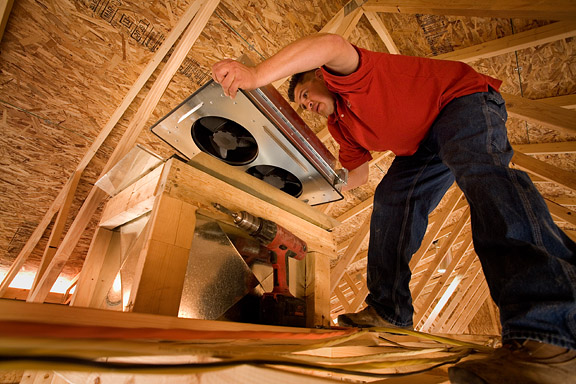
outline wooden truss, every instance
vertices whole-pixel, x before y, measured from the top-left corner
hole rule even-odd
[[[134,146],[137,138],[177,69],[191,48],[218,4],[219,0],[196,0],[182,17],[98,136],[18,256],[0,286],[0,297],[5,294],[7,288],[26,261],[51,222],[55,221],[35,283],[28,297],[29,302],[43,302],[97,208],[107,196],[95,186],[90,192],[70,228],[60,241],[70,205],[76,193],[76,187],[83,172],[119,120],[176,41],[181,37],[170,58],[162,70],[130,123],[128,128],[102,171],[102,176]],[[467,226],[469,215],[460,191],[453,187],[452,196],[444,208],[430,217],[430,225],[423,244],[412,262],[414,299],[417,310],[415,321],[422,330],[459,331],[465,329],[478,307],[487,300],[488,295],[481,271],[475,259]],[[377,13],[384,12],[416,13],[473,16],[539,18],[561,20],[550,25],[442,55],[437,58],[468,62],[499,55],[553,41],[576,36],[576,6],[573,1],[536,2],[525,0],[500,1],[490,0],[479,3],[471,0],[453,2],[410,0],[399,3],[388,0],[351,0],[321,31],[349,36],[361,18],[365,16],[391,53],[400,53]],[[362,273],[353,274],[348,272],[350,264],[365,257],[365,252],[359,252],[369,230],[369,219],[366,219],[352,239],[338,247],[345,250],[339,262],[330,272],[333,315],[346,311],[354,311],[361,307],[367,292],[365,278]],[[576,112],[565,108],[576,106],[575,96],[536,101],[505,94],[510,115],[562,132],[576,133]],[[514,166],[526,170],[537,181],[546,180],[576,191],[576,183],[571,173],[535,159],[525,154],[576,152],[576,147],[572,142],[546,145],[517,146],[513,162]],[[564,206],[562,201],[547,201],[555,219],[575,224],[574,213]],[[368,199],[339,217],[341,222],[371,209],[372,201]],[[445,274],[437,273],[438,266],[448,260]],[[456,223],[446,226],[447,219],[458,215]],[[318,137],[327,138],[327,130],[323,130]],[[384,152],[375,162],[390,154]]]

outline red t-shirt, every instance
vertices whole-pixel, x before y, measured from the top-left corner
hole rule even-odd
[[[359,68],[351,74],[344,76],[331,74],[326,68],[322,68],[324,79],[329,90],[337,94],[336,110],[328,119],[328,129],[340,146],[339,158],[342,165],[351,171],[372,158],[369,151],[381,151],[390,150],[400,156],[410,155],[415,152],[442,108],[455,98],[478,92],[487,92],[489,86],[498,91],[502,81],[480,74],[468,65],[460,62],[439,60],[374,52],[356,47],[360,57]]]

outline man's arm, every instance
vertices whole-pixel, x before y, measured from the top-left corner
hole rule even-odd
[[[306,71],[323,66],[327,67],[330,71],[336,74],[345,75],[352,73],[357,69],[359,62],[359,57],[354,47],[341,36],[333,34],[316,34],[298,40],[281,49],[277,54],[253,67],[249,67],[230,59],[221,61],[213,65],[212,69],[214,81],[220,83],[227,96],[235,97],[238,89],[251,90],[297,73]]]
[[[366,162],[361,165],[353,170],[349,171],[348,176],[348,180],[347,185],[342,187],[342,191],[347,191],[367,183],[369,175],[369,162]]]

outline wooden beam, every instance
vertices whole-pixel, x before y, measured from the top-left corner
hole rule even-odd
[[[506,18],[519,18],[553,20],[576,20],[576,4],[571,0],[542,1],[520,0],[501,1],[497,0],[487,0],[480,2],[473,0],[446,1],[438,0],[434,1],[424,0],[405,0],[401,2],[394,0],[369,0],[363,5],[364,11],[412,14],[426,14],[449,15]]]
[[[532,174],[534,174],[552,182],[559,184],[576,192],[576,179],[573,172],[567,171],[549,164],[526,155],[519,152],[515,152],[512,159],[512,163],[519,168],[524,170]]]
[[[102,175],[106,173],[132,149],[138,137],[154,110],[166,88],[200,34],[220,0],[205,0],[181,38],[168,61],[158,76],[140,107],[131,121],[125,133],[109,159],[103,170]],[[93,187],[66,235],[59,250],[55,255],[46,273],[42,278],[38,286],[31,294],[29,300],[35,302],[42,302],[57,278],[97,208],[107,195],[97,187]]]
[[[78,284],[71,300],[71,305],[87,307],[92,306],[91,302],[98,285],[100,285],[100,271],[107,262],[106,258],[108,249],[114,233],[110,230],[98,228],[93,238],[82,269],[80,273]]]
[[[470,217],[469,209],[467,209],[462,215],[449,237],[443,244],[432,262],[428,266],[426,271],[420,277],[416,286],[412,291],[412,297],[414,302],[418,300],[424,289],[432,277],[437,271],[440,264],[444,260],[452,246],[453,246],[457,239],[468,222]]]
[[[508,36],[495,40],[484,42],[480,44],[439,55],[433,58],[437,59],[461,61],[467,63],[508,53],[576,36],[576,23],[568,21],[563,21],[550,24]]]
[[[363,285],[362,283],[362,287],[357,295],[355,296],[353,301],[351,302],[350,307],[351,312],[357,312],[362,306],[362,305],[366,298],[369,292],[369,291],[366,280],[362,279]]]
[[[372,196],[345,212],[336,218],[339,222],[343,223],[352,218],[362,213],[367,210],[372,208],[373,204],[373,196]]]
[[[536,100],[542,102],[548,104],[566,108],[569,109],[576,109],[576,94],[571,94],[573,95],[567,95],[547,98],[539,99]]]
[[[163,167],[161,165],[126,188],[108,201],[105,208],[102,213],[99,226],[109,229],[113,229],[135,219],[152,210],[155,199],[155,193]]]
[[[331,271],[330,279],[331,283],[331,287],[330,292],[333,292],[336,287],[338,286],[343,275],[348,267],[354,259],[366,237],[368,236],[370,228],[370,216],[368,216],[356,233],[350,245],[346,250],[344,254],[336,265]]]
[[[551,214],[555,217],[572,225],[576,226],[576,212],[568,208],[562,206],[552,201],[545,199],[546,203]]]
[[[458,324],[467,313],[467,312],[476,309],[470,307],[470,306],[480,289],[482,283],[485,283],[480,263],[474,263],[473,272],[467,281],[468,282],[462,286],[463,295],[458,300],[456,295],[451,301],[456,301],[457,305],[452,311],[452,315],[449,321],[441,327],[448,333],[454,333],[453,331],[454,327]]]
[[[317,252],[311,252],[306,255],[305,265],[306,267],[306,289],[305,294],[307,309],[307,327],[313,328],[317,327],[330,328],[330,285],[329,281],[330,271],[330,256]]]
[[[46,247],[43,254],[40,265],[34,279],[31,291],[35,289],[41,277],[45,272],[48,266],[52,260],[61,242],[61,238],[64,231],[70,208],[73,202],[78,184],[79,183],[82,172],[78,171],[75,171],[72,177],[71,183],[67,191],[66,197],[60,208],[53,227]]]
[[[453,328],[453,332],[457,334],[464,333],[471,321],[476,315],[486,300],[489,299],[489,290],[487,285],[485,281],[482,281],[476,292],[471,296],[472,300],[468,301],[468,304],[462,312],[461,317],[456,323]]]
[[[576,141],[572,141],[568,142],[543,143],[531,144],[517,144],[513,145],[514,151],[519,152],[530,155],[531,154],[557,154],[576,153]]]
[[[432,291],[426,297],[426,301],[421,305],[419,310],[414,315],[414,324],[417,325],[423,320],[427,311],[437,298],[440,292],[446,288],[452,274],[460,264],[462,264],[461,273],[463,276],[467,271],[472,263],[475,259],[475,254],[470,253],[465,257],[466,253],[472,245],[472,237],[470,233],[459,249],[454,253],[452,262],[446,269],[446,271],[436,283]],[[434,316],[431,313],[425,321],[422,330],[426,330],[433,324],[440,312],[439,310]]]
[[[435,323],[430,323],[429,332],[445,332],[445,326],[451,318],[455,316],[456,307],[461,304],[463,297],[472,283],[480,272],[481,266],[477,258],[472,256],[472,261],[465,271],[462,267],[458,273],[462,278],[460,284],[449,304],[441,313],[438,317]]]
[[[359,6],[359,2],[356,0],[351,0],[333,16],[319,32],[320,33],[331,33],[338,34],[347,39],[351,33],[355,28],[363,13],[363,11]],[[286,77],[273,82],[272,85],[278,89],[291,77]],[[298,112],[300,115],[300,108]]]
[[[545,127],[565,134],[572,135],[576,134],[576,111],[574,111],[552,105],[510,94],[502,93],[502,95],[506,101],[507,112],[511,116],[519,118],[535,124],[539,124]]]
[[[0,42],[1,42],[6,26],[7,25],[10,13],[13,6],[14,0],[3,0],[1,1],[0,2]]]
[[[400,52],[393,40],[393,39],[388,30],[385,26],[380,17],[377,13],[373,12],[364,12],[364,14],[380,38],[387,48],[390,54],[399,54]]]
[[[205,153],[200,153],[188,161],[192,166],[230,184],[255,196],[262,200],[273,204],[295,215],[324,229],[332,229],[340,225],[340,221],[324,214],[302,201],[298,200],[287,194],[278,194],[276,188],[249,175],[245,172],[237,167],[229,165]]]

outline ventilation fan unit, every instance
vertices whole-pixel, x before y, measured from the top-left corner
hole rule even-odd
[[[150,128],[152,132],[170,145],[186,158],[190,159],[202,151],[233,166],[239,167],[249,174],[283,191],[312,205],[325,203],[342,199],[340,189],[345,181],[346,170],[335,168],[336,160],[328,150],[280,94],[270,85],[251,91],[239,91],[234,100],[225,96],[219,84],[211,80]]]

